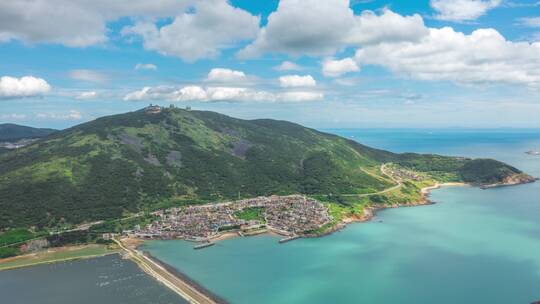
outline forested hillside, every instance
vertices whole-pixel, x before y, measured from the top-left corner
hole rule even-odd
[[[10,141],[14,141],[22,139],[36,138],[40,138],[51,134],[57,131],[53,129],[37,128],[30,127],[13,124],[0,124],[0,142]]]
[[[263,195],[300,193],[327,195],[369,193],[382,190],[393,185],[391,180],[366,171],[377,172],[382,163],[393,162],[412,169],[429,173],[443,180],[463,181],[482,184],[502,181],[506,177],[521,172],[517,169],[493,160],[473,160],[432,155],[396,154],[371,148],[334,135],[322,133],[290,122],[271,120],[242,120],[211,112],[194,111],[173,108],[150,114],[144,110],[101,118],[54,134],[45,139],[14,152],[0,155],[0,228],[34,226],[49,227],[64,223],[79,223],[85,221],[118,218],[125,214],[172,204],[207,202]]]

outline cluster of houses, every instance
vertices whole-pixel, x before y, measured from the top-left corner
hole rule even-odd
[[[268,226],[275,230],[278,230],[287,235],[301,235],[318,229],[332,220],[327,208],[322,204],[315,200],[305,198],[301,196],[286,196],[282,197],[270,198],[268,202],[265,206],[265,217]]]
[[[421,181],[425,179],[425,177],[421,175],[416,172],[399,167],[395,165],[391,165],[386,168],[387,173],[396,178],[400,180],[408,180]]]
[[[153,213],[160,218],[145,227],[140,227],[132,232],[133,236],[140,238],[172,239],[177,238],[202,242],[211,240],[226,231],[247,231],[264,227],[270,230],[286,236],[292,236],[301,235],[317,229],[332,221],[327,208],[319,202],[299,195],[281,196],[261,197],[225,203],[189,206],[157,211]],[[238,214],[247,208],[260,208],[262,217],[255,219],[239,219]]]

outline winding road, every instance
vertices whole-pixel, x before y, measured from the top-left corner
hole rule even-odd
[[[340,196],[353,197],[368,197],[370,196],[383,194],[392,191],[396,190],[402,187],[403,184],[402,184],[401,180],[395,178],[390,174],[386,172],[386,165],[388,164],[382,164],[380,168],[381,173],[386,176],[396,183],[397,184],[389,188],[384,189],[380,191],[370,193],[360,194],[340,194]],[[363,168],[361,168],[362,171],[369,175],[378,179],[381,179],[381,176],[375,174],[366,170]]]

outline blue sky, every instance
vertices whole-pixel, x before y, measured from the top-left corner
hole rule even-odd
[[[0,121],[45,127],[64,128],[102,116],[139,109],[150,103],[216,111],[242,118],[272,118],[290,120],[316,128],[365,127],[540,127],[540,2],[536,0],[428,0],[424,1],[334,0],[238,0],[234,1],[216,0],[119,0],[115,1],[59,0],[53,5],[47,0],[14,1],[0,3]]]

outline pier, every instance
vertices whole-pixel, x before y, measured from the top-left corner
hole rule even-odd
[[[300,238],[300,236],[296,235],[288,237],[278,240],[280,244],[284,243]]]
[[[209,247],[215,245],[215,243],[211,242],[207,242],[205,243],[199,244],[193,247],[193,249],[197,250]]]

